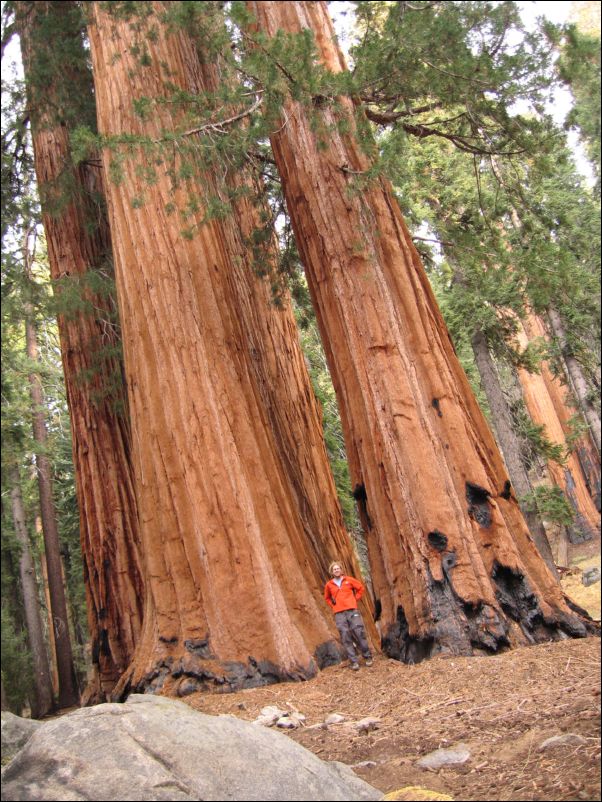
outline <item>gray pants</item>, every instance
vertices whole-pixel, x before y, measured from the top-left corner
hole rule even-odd
[[[371,653],[367,638],[363,621],[359,610],[355,609],[351,609],[335,613],[335,622],[340,634],[342,643],[346,650],[348,658],[352,662],[358,662],[358,657],[356,647],[356,643],[363,657],[367,659],[371,657]]]

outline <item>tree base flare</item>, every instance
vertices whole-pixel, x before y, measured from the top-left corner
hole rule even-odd
[[[319,670],[341,662],[344,657],[341,647],[334,641],[325,642],[316,649],[314,657],[307,666],[296,666],[292,668],[284,668],[269,660],[258,660],[250,656],[247,661],[220,660],[211,654],[207,643],[202,649],[197,642],[186,641],[187,653],[182,656],[167,655],[159,660],[138,679],[134,668],[120,680],[111,697],[111,701],[123,701],[132,693],[159,693],[170,696],[184,697],[196,692],[212,692],[227,693],[289,681],[303,681],[313,678]]]
[[[389,626],[382,640],[383,650],[388,657],[412,664],[439,654],[466,656],[481,652],[494,653],[516,646],[593,635],[600,636],[600,627],[585,611],[566,598],[567,605],[574,615],[558,611],[554,619],[544,615],[536,596],[523,575],[505,566],[495,564],[492,575],[500,610],[484,603],[476,605],[465,602],[457,595],[446,571],[443,581],[437,581],[431,576],[429,580],[429,597],[431,604],[431,627],[425,634],[412,635],[402,606],[398,605],[396,622]]]

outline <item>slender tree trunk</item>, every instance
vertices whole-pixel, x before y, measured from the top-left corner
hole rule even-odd
[[[556,561],[558,566],[568,568],[570,563],[569,550],[569,539],[566,526],[560,526],[559,529],[557,545],[557,556]]]
[[[106,214],[101,164],[92,159],[74,168],[71,156],[70,131],[76,124],[95,123],[93,85],[82,40],[80,12],[75,2],[18,2],[16,6],[32,125],[36,172],[41,199],[51,275],[58,298],[76,295],[80,300],[74,309],[67,309],[57,318],[71,426],[90,635],[94,673],[83,695],[83,703],[104,701],[130,662],[141,630],[143,590],[139,551],[138,520],[130,457],[130,431],[114,290],[109,288],[113,273],[110,234]],[[67,45],[71,54],[67,69],[59,55]],[[108,289],[97,291],[98,278]]]
[[[47,615],[48,635],[50,650],[50,662],[52,686],[54,695],[58,697],[59,687],[59,680],[56,656],[56,642],[53,622],[46,556],[42,549],[40,558],[46,610]],[[36,517],[36,531],[42,540],[43,538],[43,529],[41,520],[39,516]]]
[[[40,375],[32,370],[29,374],[29,380],[32,409],[33,438],[35,442],[37,477],[48,577],[59,680],[58,708],[68,707],[78,704],[78,693],[76,688],[70,635],[69,631],[66,601],[62,576],[60,554],[60,546],[52,486],[52,473],[50,463],[46,453],[47,443],[47,433],[44,415],[44,400]],[[37,333],[30,313],[26,321],[26,332],[27,356],[33,364],[38,361],[37,341]]]
[[[567,444],[561,414],[566,425],[569,415],[566,406],[560,399],[558,382],[554,379],[547,365],[543,363],[538,374],[532,374],[520,368],[518,374],[523,391],[524,400],[531,417],[536,424],[544,426],[545,432],[548,439],[566,449]],[[575,522],[568,530],[570,539],[574,542],[593,537],[599,530],[599,516],[585,481],[579,460],[574,452],[569,452],[564,465],[548,460],[548,471],[552,480],[563,492],[573,508],[575,515]],[[518,342],[524,348],[534,338],[544,336],[545,332],[541,321],[531,313],[521,324],[518,335]]]
[[[14,465],[11,469],[11,493],[12,511],[15,531],[21,550],[19,569],[23,598],[28,639],[33,661],[34,698],[31,705],[31,718],[40,718],[50,712],[54,706],[52,686],[49,663],[43,631],[41,611],[38,595],[38,584],[26,524],[25,512],[21,492],[19,469]]]
[[[597,450],[599,460],[601,455],[601,426],[600,417],[589,396],[589,388],[580,364],[572,354],[568,345],[564,324],[560,314],[551,306],[548,311],[548,316],[553,334],[557,338],[562,350],[563,359],[572,388],[580,409],[589,427],[592,440]]]
[[[199,202],[199,185],[171,182],[182,166],[179,148],[162,153],[170,169],[157,170],[150,184],[141,175],[156,165],[158,154],[135,146],[127,152],[106,148],[102,154],[107,170],[115,158],[121,162],[122,180],[107,187],[124,337],[125,361],[132,415],[134,466],[147,578],[143,634],[132,665],[115,692],[176,686],[179,694],[214,684],[237,687],[311,676],[319,666],[339,659],[332,620],[320,596],[323,582],[304,521],[323,513],[302,513],[286,460],[298,458],[293,447],[284,460],[273,421],[287,410],[265,407],[267,388],[259,385],[279,367],[254,363],[275,358],[268,343],[250,330],[254,317],[267,313],[249,298],[249,275],[232,248],[232,221],[204,220],[204,208],[189,215],[196,232],[189,238],[182,236],[178,215],[169,216],[169,205],[184,210],[189,190]],[[132,102],[144,97],[171,98],[165,83],[190,90],[190,76],[200,68],[192,43],[181,34],[168,35],[159,23],[146,41],[147,61],[143,67],[132,54],[135,34],[126,19],[113,17],[99,4],[94,4],[90,35],[101,134],[143,136],[159,144],[164,134],[183,128],[173,104],[160,102],[145,119],[135,113]],[[289,442],[300,448],[304,431],[309,444],[322,442],[311,416],[300,429],[305,410],[290,405]],[[314,505],[322,492],[303,475],[307,504]],[[200,185],[217,191],[213,177],[201,174]],[[289,325],[282,324],[274,332],[278,349]],[[286,373],[296,384],[301,380],[292,367]],[[310,386],[293,390],[306,399]],[[292,366],[300,365],[300,356],[295,352]]]
[[[600,417],[589,396],[588,387],[581,367],[577,360],[567,353],[565,331],[559,314],[552,309],[548,312],[552,332],[558,339],[563,349],[563,362],[569,385],[573,390],[573,394],[577,401],[577,406],[589,425],[589,436],[584,436],[578,439],[573,448],[577,456],[586,485],[599,513],[602,505],[601,474],[601,464],[599,446],[594,442],[600,435]],[[554,401],[555,407],[566,434],[569,430],[568,422],[572,415],[567,403],[567,389],[547,370],[545,376],[547,386]],[[543,323],[538,320],[543,331]]]
[[[491,411],[492,421],[508,472],[513,490],[519,500],[531,493],[533,489],[526,469],[521,459],[520,443],[515,431],[510,413],[489,348],[486,337],[482,331],[476,331],[472,338],[472,347],[483,388]],[[536,545],[551,571],[556,575],[556,568],[548,539],[542,522],[536,513],[523,509],[523,514]]]
[[[381,603],[384,645],[389,655],[413,661],[440,651],[471,654],[475,647],[495,651],[503,645],[585,634],[587,624],[567,606],[559,585],[537,551],[514,497],[506,497],[508,476],[495,443],[457,359],[427,278],[388,183],[383,179],[364,181],[359,192],[357,180],[371,165],[355,138],[355,110],[349,98],[338,98],[336,106],[319,99],[311,111],[293,100],[286,102],[282,123],[271,140],[299,250],[305,267],[340,407],[355,492],[366,525],[374,586]],[[345,69],[324,2],[247,2],[261,32],[272,37],[279,29],[289,33],[312,29],[323,64],[335,73]]]

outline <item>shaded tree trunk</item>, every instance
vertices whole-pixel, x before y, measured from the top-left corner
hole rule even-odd
[[[596,451],[592,453],[583,466],[586,477],[590,483],[592,496],[597,502],[597,507],[600,511],[600,446],[601,430],[600,417],[590,397],[589,387],[580,364],[570,352],[567,343],[566,333],[562,319],[555,309],[551,308],[547,311],[552,332],[559,341],[567,374],[580,410],[588,424],[592,443]],[[584,446],[585,450],[593,451]]]
[[[41,609],[38,594],[38,584],[27,530],[25,512],[21,491],[19,469],[14,465],[11,469],[11,496],[12,512],[15,531],[21,550],[19,565],[19,573],[22,591],[28,640],[32,656],[34,689],[34,698],[31,704],[31,718],[41,718],[52,710],[54,706],[53,694],[49,663],[42,623]]]
[[[552,375],[548,366],[543,363],[539,374],[532,374],[523,369],[519,369],[518,374],[523,391],[524,400],[531,417],[536,424],[544,426],[546,435],[549,440],[566,448],[567,444],[562,420],[566,426],[570,414],[560,394],[561,388]],[[575,512],[575,523],[568,529],[569,537],[573,543],[590,538],[599,532],[599,516],[583,475],[580,463],[574,451],[567,454],[564,466],[552,461],[548,461],[548,471],[554,483],[561,489]],[[518,342],[523,348],[536,337],[546,336],[542,322],[531,313],[521,324],[518,336]]]
[[[486,337],[482,331],[476,331],[472,338],[472,347],[483,388],[491,411],[492,421],[508,472],[512,488],[519,500],[531,493],[533,489],[526,469],[521,458],[521,446],[513,425],[512,417],[501,386],[495,365],[491,356]],[[556,568],[548,539],[542,522],[535,512],[523,509],[523,515],[536,545],[549,568],[556,575]]]
[[[77,124],[95,123],[92,77],[86,63],[78,5],[71,2],[18,2],[16,8],[30,109],[37,181],[41,198],[51,274],[58,298],[73,299],[58,317],[62,360],[70,416],[89,626],[95,672],[83,696],[83,703],[104,701],[129,663],[141,630],[143,589],[140,565],[137,511],[130,458],[130,430],[121,356],[121,338],[116,319],[110,234],[105,210],[102,167],[92,159],[75,168],[71,159],[70,132]],[[67,67],[61,55],[66,46],[71,51]]]
[[[121,163],[121,180],[108,188],[133,432],[133,452],[145,566],[146,587],[143,632],[133,663],[115,692],[163,687],[181,694],[213,685],[239,687],[313,675],[317,666],[340,660],[333,623],[320,595],[323,583],[314,549],[333,550],[324,539],[336,533],[340,547],[350,554],[335,499],[327,504],[334,519],[327,521],[319,509],[301,511],[300,502],[315,508],[324,492],[298,456],[323,453],[314,401],[308,409],[289,402],[279,408],[268,383],[288,359],[276,351],[286,347],[290,363],[284,375],[296,385],[288,391],[309,402],[311,392],[296,341],[289,338],[291,318],[276,319],[264,289],[255,289],[246,264],[232,250],[237,240],[230,220],[206,219],[203,207],[189,216],[196,232],[184,238],[177,215],[169,216],[169,204],[183,210],[190,190],[198,202],[200,185],[217,192],[213,177],[201,174],[199,184],[173,183],[168,172],[182,169],[181,150],[171,148],[161,157],[175,159],[146,182],[141,174],[156,165],[157,153],[134,146],[127,152],[106,148],[102,155],[107,170],[115,159]],[[165,82],[189,90],[199,62],[191,42],[179,33],[168,36],[160,24],[146,41],[145,67],[132,55],[135,33],[124,18],[112,18],[100,4],[94,4],[90,35],[100,130],[103,135],[139,135],[158,143],[180,123],[172,103],[158,103],[144,120],[134,112],[133,102],[141,97],[170,98]],[[320,520],[320,530],[309,535],[306,522]],[[289,429],[285,456],[278,429]],[[295,487],[288,462],[294,463],[300,483]]]
[[[50,663],[53,694],[57,697],[59,689],[59,681],[56,657],[56,642],[53,622],[46,556],[42,549],[40,557],[41,568],[48,627],[48,635],[50,650]],[[41,519],[38,515],[36,518],[36,531],[40,538],[43,539],[43,529]]]
[[[508,476],[495,443],[457,359],[425,273],[387,181],[378,179],[356,183],[371,164],[355,138],[355,110],[349,98],[337,98],[337,105],[319,97],[312,109],[291,100],[286,103],[281,127],[270,137],[299,249],[305,269],[340,406],[352,476],[367,535],[374,587],[382,606],[383,643],[389,655],[409,662],[441,651],[469,654],[476,648],[494,651],[505,645],[585,634],[589,625],[569,607],[556,580],[537,551],[514,497],[506,495]],[[323,2],[247,2],[261,32],[273,36],[279,29],[293,34],[307,28],[314,32],[320,57],[327,68],[338,73],[345,67]]]
[[[78,693],[76,688],[70,635],[69,630],[66,601],[62,576],[60,554],[60,544],[53,495],[51,466],[46,452],[47,442],[47,433],[44,415],[44,401],[40,375],[32,370],[28,375],[32,405],[32,420],[37,476],[44,541],[56,652],[57,669],[59,677],[58,708],[74,706],[78,703]],[[37,344],[37,333],[30,313],[26,321],[26,332],[27,354],[32,363],[37,362],[38,357]],[[29,276],[29,265],[26,269]]]

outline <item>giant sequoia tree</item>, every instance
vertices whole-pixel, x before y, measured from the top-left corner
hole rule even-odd
[[[566,599],[532,543],[504,465],[459,363],[390,186],[380,175],[362,101],[369,102],[368,117],[378,123],[400,120],[404,131],[422,139],[436,132],[412,116],[443,107],[439,100],[413,109],[401,86],[408,69],[391,69],[396,84],[391,96],[379,77],[364,75],[367,95],[356,90],[335,43],[324,2],[248,3],[252,20],[234,3],[235,25],[224,26],[221,3],[86,3],[95,86],[93,100],[76,3],[18,3],[36,157],[53,276],[64,292],[76,283],[88,313],[65,309],[59,321],[71,413],[92,630],[102,689],[118,698],[132,689],[186,693],[213,685],[238,687],[309,675],[339,658],[332,620],[320,596],[327,565],[334,557],[356,571],[326,459],[319,417],[286,293],[271,297],[278,281],[271,211],[261,199],[262,183],[246,167],[273,165],[266,141],[269,133],[341,409],[354,492],[368,541],[374,589],[380,602],[383,643],[389,655],[411,661],[441,651],[462,653],[588,632],[588,624]],[[91,279],[110,269],[112,243],[120,311],[130,418],[117,409],[127,407],[119,359],[100,359],[107,333],[111,350],[120,344],[110,321],[114,303],[94,292]],[[454,123],[448,140],[473,154],[473,138],[491,130],[477,121],[489,102],[481,87]],[[75,165],[69,135],[95,111],[100,135],[84,137],[102,150]],[[508,24],[504,4],[495,8],[492,42]],[[407,4],[369,4],[379,14],[404,15]],[[487,16],[488,4],[461,4],[469,18]],[[515,125],[502,114],[500,143]],[[434,8],[447,18],[451,4],[423,4]],[[232,48],[231,38],[247,47],[246,55]],[[442,71],[449,86],[455,65]],[[393,49],[397,29],[387,31]]]
[[[570,354],[584,385],[584,368],[595,364],[595,333],[598,328],[599,310],[596,306],[596,256],[588,244],[597,232],[595,203],[576,179],[569,155],[558,131],[552,155],[541,152],[512,164],[503,158],[481,157],[478,183],[475,179],[473,158],[442,140],[431,140],[429,144],[409,142],[404,160],[392,161],[394,184],[417,229],[416,215],[426,218],[430,229],[444,245],[445,261],[440,267],[432,266],[431,275],[460,358],[469,358],[472,350],[479,372],[479,383],[487,397],[493,424],[517,496],[533,503],[533,491],[525,467],[535,461],[524,456],[537,452],[549,458],[572,446],[567,465],[574,488],[566,495],[579,518],[590,521],[585,530],[598,527],[598,516],[587,494],[599,499],[599,458],[587,435],[576,440],[570,431],[581,418],[567,388],[561,386],[565,351]],[[511,408],[498,379],[492,355],[507,374],[521,366],[520,380],[525,385],[525,401],[536,425],[532,425],[515,398]],[[547,315],[570,321],[571,339],[556,347],[542,321]],[[562,492],[566,492],[565,472],[557,462],[549,471],[550,478]],[[527,520],[540,550],[545,554],[533,523],[533,513],[527,509]],[[516,335],[524,326],[533,330],[517,344]],[[553,392],[556,401],[547,405],[543,396]],[[531,436],[521,446],[520,431]],[[561,428],[553,422],[559,414],[563,420]],[[548,364],[542,364],[542,354],[548,354]],[[550,448],[542,433],[556,445]],[[388,136],[385,151],[392,144]]]
[[[205,168],[195,146],[204,143],[187,114],[190,96],[210,80],[209,68],[200,64],[194,41],[180,32],[169,33],[161,18],[166,6],[155,2],[153,18],[128,17],[128,8],[110,10],[94,3],[89,31],[95,79],[99,132],[104,135],[103,163],[114,179],[107,186],[133,433],[133,457],[146,582],[143,631],[133,663],[118,687],[159,687],[167,678],[202,688],[209,682],[243,685],[311,675],[317,666],[338,659],[331,622],[320,594],[327,559],[335,555],[351,564],[352,556],[328,471],[317,411],[290,317],[271,308],[265,288],[258,287],[235,226],[252,228],[240,220],[245,203],[237,205],[237,219],[210,214],[229,183]]]
[[[62,361],[70,415],[90,635],[95,676],[84,697],[102,702],[128,665],[141,630],[142,594],[137,513],[130,461],[130,434],[112,278],[112,257],[100,163],[91,159],[75,167],[71,153],[70,136],[77,126],[95,124],[92,78],[86,62],[80,11],[76,3],[19,2],[15,4],[27,89],[38,189],[41,200],[49,264],[60,311],[58,316]]]
[[[370,177],[371,160],[362,148],[356,122],[362,113],[349,98],[318,93],[304,99],[287,71],[290,96],[284,106],[282,124],[270,137],[301,257],[305,267],[340,406],[352,476],[367,535],[375,591],[381,602],[383,642],[388,653],[409,660],[441,650],[470,654],[475,647],[494,650],[507,643],[585,634],[586,627],[579,614],[574,612],[534,546],[514,496],[499,452],[457,359],[422,266],[387,180]],[[286,36],[312,31],[319,61],[335,74],[345,69],[324,2],[248,3],[257,31],[277,39],[272,54],[286,52]],[[255,47],[266,49],[265,37]]]

